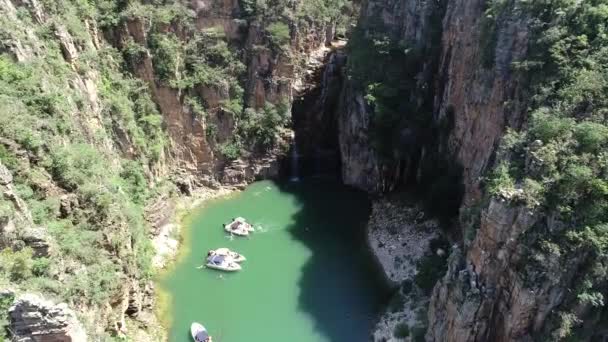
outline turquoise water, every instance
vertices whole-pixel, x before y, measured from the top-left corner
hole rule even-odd
[[[206,326],[216,342],[274,341],[279,342],[368,341],[371,328],[386,298],[387,290],[378,274],[363,240],[363,229],[370,211],[370,206],[365,194],[334,184],[306,182],[284,184],[265,181],[253,184],[243,192],[224,199],[212,201],[191,216],[185,236],[184,253],[174,267],[161,281],[161,287],[169,296],[169,310],[167,316],[171,341],[190,341],[189,328],[192,322],[199,322]],[[197,269],[208,249],[228,247],[245,255],[248,259],[239,273],[223,273],[208,269]],[[259,230],[248,238],[230,238],[223,231],[222,224],[237,216],[243,216]]]

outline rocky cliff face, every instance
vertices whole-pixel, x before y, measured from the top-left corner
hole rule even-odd
[[[376,110],[366,102],[365,92],[347,84],[343,92],[343,110],[340,117],[340,134],[345,182],[373,192],[387,191],[413,177],[419,182],[426,171],[441,167],[437,160],[448,160],[451,167],[460,169],[456,181],[462,183],[462,202],[458,199],[460,211],[457,227],[467,235],[453,249],[447,274],[435,287],[429,307],[429,326],[426,339],[432,341],[528,341],[549,336],[556,340],[564,336],[555,328],[555,322],[566,322],[568,318],[561,309],[574,306],[573,312],[586,312],[587,306],[573,304],[570,291],[586,257],[584,252],[566,261],[557,253],[549,257],[535,254],[533,245],[539,244],[539,231],[554,231],[562,229],[558,219],[521,204],[512,193],[488,200],[484,197],[481,182],[493,165],[498,145],[507,127],[520,128],[526,122],[526,85],[513,70],[512,63],[527,57],[530,36],[529,19],[515,1],[502,1],[502,11],[486,12],[496,3],[482,0],[453,1],[370,0],[364,3],[359,26],[366,32],[380,25],[388,35],[399,41],[412,42],[426,48],[425,62],[420,65],[414,91],[402,94],[404,99],[413,96],[430,105],[417,107],[430,109],[431,129],[423,132],[432,136],[431,141],[420,139],[414,143],[422,145],[413,164],[411,157],[397,154],[390,163],[380,157],[370,138]],[[439,40],[433,40],[433,32],[439,31]],[[409,134],[406,127],[400,131],[402,136]],[[417,172],[408,171],[408,166],[417,167]],[[445,192],[441,196],[450,197],[455,193]],[[434,20],[439,13],[441,20]]]
[[[362,94],[355,93],[347,83],[343,92],[338,120],[339,126],[340,148],[342,164],[342,178],[345,184],[352,185],[373,193],[379,192],[385,189],[382,171],[383,167],[376,152],[371,146],[369,135],[369,130],[370,120],[369,111],[364,98]]]
[[[155,61],[148,51],[133,68],[137,76],[146,81],[163,116],[171,142],[172,162],[181,169],[197,177],[212,178],[226,184],[243,185],[257,178],[277,177],[279,168],[278,158],[286,153],[285,147],[289,145],[290,134],[286,134],[278,148],[259,154],[250,151],[237,160],[227,160],[218,151],[218,143],[229,141],[235,134],[237,117],[223,109],[223,102],[231,100],[231,90],[227,84],[217,83],[198,87],[193,95],[200,98],[205,105],[206,115],[202,117],[189,105],[184,91],[160,81],[155,71]],[[305,70],[298,64],[314,51],[330,43],[334,36],[332,25],[311,25],[300,28],[296,22],[291,22],[291,38],[288,47],[274,47],[265,29],[268,23],[246,14],[240,1],[206,1],[193,1],[188,5],[194,11],[196,30],[200,31],[221,29],[231,47],[237,51],[246,67],[241,85],[244,90],[245,106],[259,111],[269,104],[278,105],[282,103],[290,104],[293,99],[293,88],[304,76]],[[150,46],[153,29],[144,18],[133,17],[113,31],[110,40],[123,50],[132,41],[142,46]],[[186,35],[180,24],[170,24],[163,30],[180,35]],[[210,127],[217,130],[216,136],[212,137],[208,134]],[[186,41],[193,37],[186,36],[180,37]]]
[[[511,16],[494,18],[493,29],[486,28],[482,19],[489,2],[481,1],[454,1],[448,2],[445,16],[443,20],[440,69],[437,78],[434,114],[439,121],[449,115],[454,126],[447,139],[447,150],[441,152],[456,156],[456,161],[463,166],[463,181],[465,188],[464,202],[466,206],[480,197],[479,186],[481,178],[489,168],[491,158],[508,124],[515,127],[521,126],[525,107],[521,104],[523,87],[512,70],[511,63],[522,59],[526,56],[528,44],[527,18],[521,13],[516,12]],[[509,2],[508,6],[514,6],[513,2]]]
[[[446,276],[435,289],[429,313],[431,320],[428,335],[429,339],[435,341],[479,341],[490,340],[503,341],[524,340],[530,337],[532,331],[542,328],[547,314],[561,301],[563,294],[557,285],[562,282],[557,279],[541,286],[546,289],[530,288],[524,282],[521,269],[523,251],[526,247],[521,240],[522,235],[536,223],[537,216],[527,208],[513,205],[504,199],[492,201],[482,216],[480,228],[474,241],[464,256],[459,250],[455,251]]]
[[[451,162],[462,166],[462,182],[464,186],[464,201],[468,204],[480,197],[479,183],[491,162],[491,157],[507,125],[517,126],[521,124],[523,109],[520,100],[522,96],[517,78],[511,70],[511,63],[524,57],[527,51],[528,37],[525,17],[517,16],[496,18],[496,26],[488,34],[483,20],[488,1],[418,1],[398,0],[378,1],[370,0],[363,4],[359,26],[367,34],[373,28],[381,24],[381,30],[392,40],[406,43],[424,52],[423,60],[415,77],[415,87],[406,94],[401,94],[402,100],[415,99],[418,110],[429,110],[425,115],[432,116],[432,128],[422,133],[433,136],[432,142],[420,137],[413,142],[407,141],[408,145],[426,145],[416,155],[422,161],[413,167],[425,169],[425,163],[434,164],[437,156],[449,158]],[[359,186],[368,190],[389,190],[407,179],[407,164],[411,164],[410,158],[387,163],[380,160],[369,141],[371,109],[366,104],[363,93],[347,86],[344,92],[344,107],[341,123],[341,137],[344,159],[344,177],[347,183]],[[482,44],[486,34],[491,36],[487,45]],[[400,135],[408,135],[406,127]]]
[[[339,130],[343,169],[343,179],[345,183],[373,192],[389,191],[406,181],[411,158],[388,162],[379,155],[370,138],[372,129],[371,115],[373,111],[365,97],[365,93],[352,82],[346,82],[342,94],[339,121]],[[377,29],[389,40],[406,43],[422,51],[430,51],[433,43],[433,17],[442,14],[444,5],[442,1],[415,1],[399,0],[377,1],[363,1],[358,27],[365,36],[371,36],[372,30]],[[416,87],[426,93],[433,87],[434,71],[437,56],[427,56],[414,78]],[[401,100],[406,101],[419,95],[415,90],[411,90],[406,94],[400,94]],[[423,107],[422,100],[418,100],[418,106]]]
[[[20,342],[76,342],[78,341],[87,342],[87,337],[83,328],[73,311],[68,308],[66,304],[56,304],[42,299],[34,295],[24,295],[15,299],[14,304],[10,307],[9,312],[12,340]]]
[[[492,200],[482,212],[479,231],[463,256],[458,248],[452,257],[448,272],[435,288],[430,306],[429,316],[430,322],[427,339],[434,341],[527,341],[537,339],[559,340],[565,337],[565,332],[561,331],[565,318],[565,310],[571,308],[582,317],[590,310],[589,306],[572,301],[572,289],[576,287],[578,272],[583,269],[587,254],[583,252],[569,258],[557,253],[535,254],[534,247],[543,239],[538,230],[556,231],[563,228],[561,223],[553,217],[545,217],[540,213],[515,203],[512,198],[503,197]],[[597,332],[598,339],[603,332]]]
[[[37,292],[67,303],[79,314],[90,338],[138,337],[134,340],[150,340],[150,336],[162,338],[162,332],[148,331],[150,335],[126,327],[145,326],[151,328],[159,326],[152,313],[153,295],[150,263],[154,246],[170,255],[175,245],[164,217],[173,213],[172,196],[193,194],[195,188],[241,187],[259,178],[277,177],[280,157],[286,154],[292,135],[285,122],[277,123],[276,143],[259,148],[244,141],[231,145],[237,135],[245,135],[241,122],[255,116],[259,123],[270,103],[288,116],[295,89],[307,73],[306,58],[320,51],[322,61],[329,50],[323,48],[335,37],[335,26],[330,19],[294,14],[302,2],[288,1],[278,8],[244,8],[252,2],[206,0],[154,2],[145,1],[84,3],[76,1],[0,0],[0,8],[0,198],[0,248],[4,250],[0,270],[0,282],[14,284],[16,293]],[[57,309],[23,302],[10,324],[11,336],[25,341],[38,331],[20,320],[34,315],[44,321],[47,308],[60,316],[48,317],[49,322],[68,322]],[[58,333],[42,341],[69,341],[58,326],[46,329]],[[274,36],[269,29],[271,23],[278,24]],[[166,261],[156,258],[151,263],[161,265]],[[71,340],[84,341],[78,335]]]

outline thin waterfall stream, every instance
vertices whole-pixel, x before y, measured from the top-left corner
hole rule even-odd
[[[297,141],[294,137],[291,147],[290,168],[290,181],[294,182],[298,182],[300,180],[299,173],[299,169],[300,167],[299,162],[299,158],[297,145]]]

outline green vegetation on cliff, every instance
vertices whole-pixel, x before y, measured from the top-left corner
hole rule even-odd
[[[415,181],[421,196],[431,211],[447,221],[457,216],[463,191],[461,177],[462,169],[452,156],[446,155],[445,151],[449,150],[446,137],[453,128],[455,113],[450,106],[438,123],[433,114],[437,80],[433,79],[438,67],[442,33],[442,21],[447,5],[446,1],[435,1],[427,4],[424,13],[415,13],[420,16],[421,37],[404,40],[400,33],[391,32],[391,27],[384,24],[380,9],[369,9],[374,13],[354,30],[348,44],[349,57],[347,74],[356,92],[363,95],[370,114],[368,137],[372,147],[388,170],[402,168],[421,169]],[[399,175],[406,178],[413,175]],[[405,179],[410,184],[413,179]]]
[[[554,330],[554,338],[564,338],[584,318],[597,320],[606,309],[608,252],[608,99],[608,0],[579,1],[549,0],[523,3],[519,5],[531,19],[533,32],[528,59],[514,63],[514,69],[529,78],[532,95],[530,102],[530,118],[527,128],[521,131],[510,131],[503,141],[498,165],[489,181],[488,188],[491,193],[511,196],[553,218],[553,222],[547,222],[536,229],[536,244],[529,251],[530,263],[525,267],[529,281],[538,282],[553,276],[542,271],[544,263],[549,259],[580,263],[580,273],[572,296],[566,299],[570,306],[579,305],[588,308],[586,317],[577,317],[573,312],[556,312],[554,319],[561,328]]]
[[[362,29],[355,30],[349,43],[349,75],[356,85],[364,92],[366,101],[373,110],[373,114],[370,133],[370,138],[374,148],[385,160],[393,160],[396,153],[400,153],[399,146],[400,132],[407,127],[419,130],[427,129],[431,118],[428,112],[419,112],[416,102],[404,99],[404,95],[416,93],[417,87],[415,76],[421,68],[423,62],[420,47],[414,46],[406,42],[397,41],[393,38],[388,36],[381,27],[366,31]]]
[[[0,199],[0,287],[13,287],[17,292],[34,291],[56,301],[65,301],[80,313],[92,339],[106,342],[122,334],[118,331],[125,313],[123,299],[141,294],[153,275],[151,229],[144,219],[145,207],[161,195],[170,195],[176,188],[166,180],[176,168],[166,166],[175,159],[166,129],[170,126],[160,113],[165,98],[157,92],[175,94],[175,103],[168,104],[185,118],[170,118],[173,122],[190,119],[200,123],[209,145],[227,159],[237,158],[245,152],[264,152],[275,147],[282,129],[289,125],[289,104],[279,96],[261,108],[248,108],[249,85],[246,64],[260,52],[260,58],[288,65],[293,57],[287,48],[298,34],[335,24],[344,30],[353,11],[349,0],[281,1],[242,0],[232,13],[231,23],[238,27],[239,35],[247,28],[260,33],[259,42],[249,49],[246,35],[237,39],[221,25],[203,29],[197,26],[196,4],[189,1],[39,0],[23,2],[10,1],[0,9],[0,172],[7,170],[0,188],[8,194]],[[49,245],[49,250],[40,253],[30,241],[33,234]],[[0,303],[0,340],[6,323],[4,303]],[[276,75],[261,75],[267,87]],[[228,5],[212,3],[210,12]],[[324,37],[325,31],[318,29],[317,34]]]
[[[16,17],[2,11],[1,35],[8,48],[0,55],[0,163],[8,168],[13,177],[11,186],[16,197],[24,201],[25,207],[9,196],[0,199],[0,234],[0,286],[13,288],[19,291],[34,291],[86,310],[107,306],[129,290],[128,286],[144,287],[153,274],[151,260],[153,252],[149,236],[149,228],[143,217],[145,202],[156,194],[151,177],[164,157],[167,139],[162,128],[162,119],[145,84],[128,73],[121,53],[109,45],[96,46],[89,25],[100,14],[95,6],[85,1],[42,1],[41,12],[45,18],[34,18],[35,12],[20,7]],[[49,254],[37,255],[28,247],[27,236],[32,229],[42,234],[42,239],[50,245]],[[108,323],[117,318],[111,310],[99,310]],[[109,334],[90,329],[95,340],[109,339]],[[23,54],[15,54],[15,46],[22,47]],[[6,324],[3,315],[0,324]]]

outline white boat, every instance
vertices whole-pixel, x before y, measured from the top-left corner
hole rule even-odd
[[[241,254],[238,253],[227,248],[221,248],[214,250],[210,250],[207,255],[208,258],[214,256],[224,256],[232,258],[235,262],[240,263],[246,261],[246,257]]]
[[[208,333],[206,329],[203,325],[200,324],[195,322],[196,323],[192,323],[191,328],[191,334],[194,341],[199,342],[212,342],[212,338]]]
[[[239,271],[242,269],[240,265],[235,262],[233,258],[225,256],[216,255],[208,258],[207,260],[206,267],[213,269],[229,272]]]
[[[234,220],[228,224],[225,224],[224,227],[225,231],[235,235],[242,236],[248,236],[250,232],[252,232],[255,230],[251,224],[247,223],[245,219],[241,217],[232,219]]]

